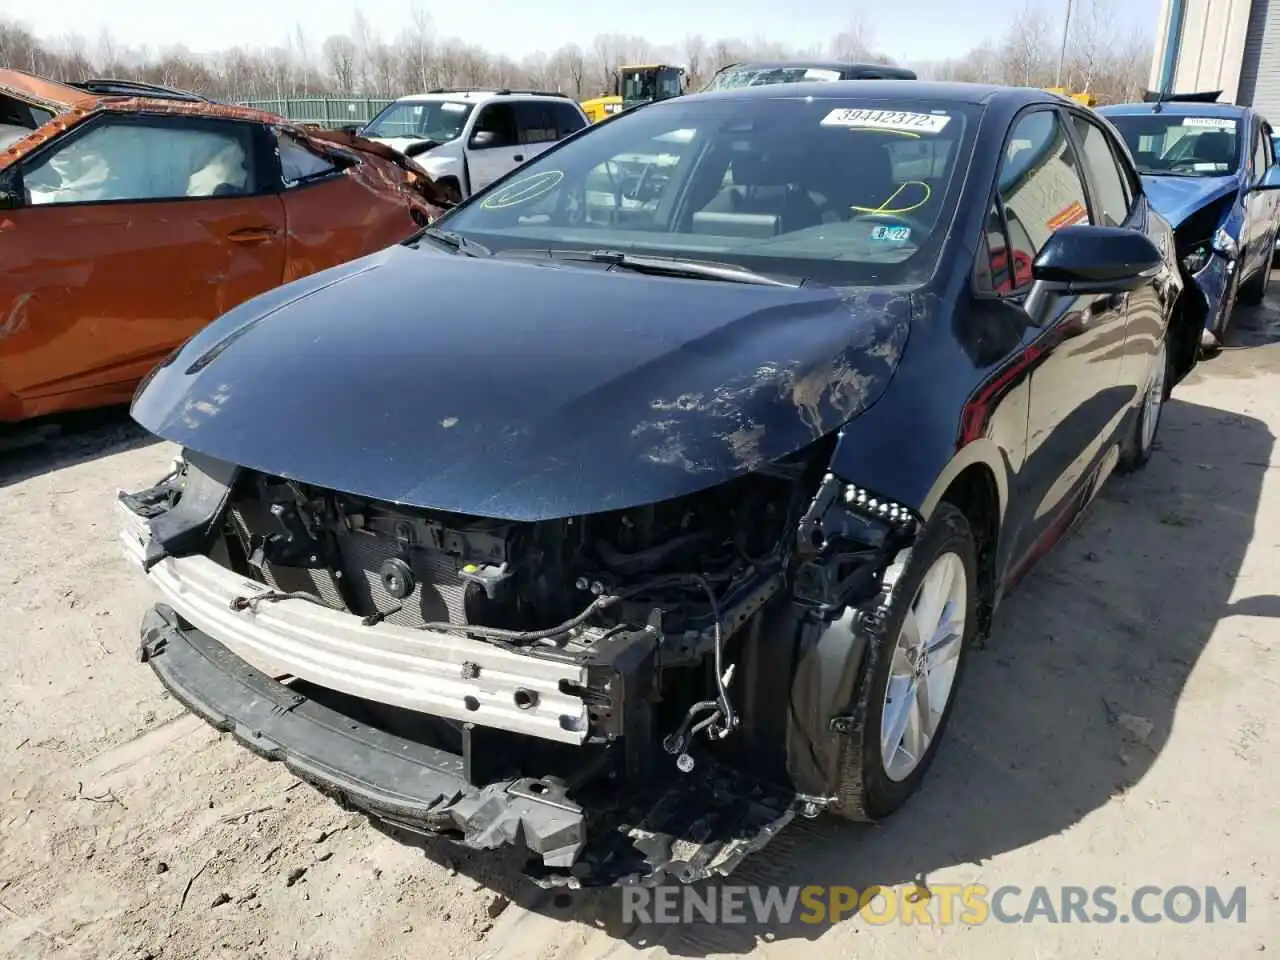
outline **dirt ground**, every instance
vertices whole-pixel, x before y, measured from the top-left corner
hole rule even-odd
[[[138,622],[151,598],[141,578],[118,557],[110,508],[114,490],[155,480],[174,452],[115,419],[74,430],[40,447],[0,457],[0,957],[163,958],[273,957],[594,960],[640,951],[692,956],[757,953],[771,960],[810,955],[906,958],[929,953],[960,957],[1241,957],[1280,950],[1280,723],[1280,457],[1280,302],[1240,315],[1230,348],[1179,387],[1165,413],[1160,449],[1144,473],[1112,481],[1089,515],[1004,607],[990,644],[974,654],[949,735],[922,794],[889,824],[865,829],[819,820],[793,826],[733,878],[748,883],[882,885],[958,883],[1112,885],[1128,893],[1142,885],[1247,886],[1247,922],[1137,925],[872,926],[859,917],[828,927],[622,927],[610,896],[536,897],[517,886],[511,857],[464,857],[387,836],[185,714],[135,656]]]

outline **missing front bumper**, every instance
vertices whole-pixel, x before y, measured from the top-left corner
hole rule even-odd
[[[269,677],[202,632],[183,622],[171,608],[158,604],[143,620],[140,655],[177,699],[196,714],[265,758],[283,762],[293,773],[349,807],[405,829],[444,836],[467,847],[484,850],[521,843],[536,856],[529,873],[541,885],[595,886],[661,882],[667,878],[687,883],[731,872],[744,857],[763,846],[794,817],[794,794],[711,763],[700,763],[697,771],[640,796],[627,796],[588,810],[577,804],[554,782],[526,778],[475,785],[468,776],[485,758],[469,755],[470,738],[464,738],[462,756],[363,724]]]

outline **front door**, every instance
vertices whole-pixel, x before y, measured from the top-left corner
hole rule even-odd
[[[1033,261],[1051,234],[1064,226],[1101,221],[1100,205],[1089,201],[1081,176],[1082,162],[1057,109],[1040,109],[1022,115],[1011,132],[999,180],[996,230],[988,230],[989,245],[1007,244],[1005,251],[992,251],[1012,287],[1012,298],[1025,313],[1028,330],[1024,343],[1030,374],[1025,458],[1015,478],[1017,513],[1005,519],[1010,538],[1008,559],[1015,561],[1034,555],[1039,545],[1049,540],[1080,504],[1090,478],[1134,395],[1119,383],[1126,332],[1127,294],[1069,296],[1050,293],[1028,275],[1008,266]]]
[[[128,401],[138,380],[177,346],[223,312],[282,282],[285,214],[279,196],[261,191],[256,169],[258,128],[253,125],[168,115],[147,116],[107,114],[73,128],[21,161],[18,168],[19,206],[0,215],[0,328],[0,421]]]
[[[472,194],[479,191],[517,166],[526,159],[526,147],[521,143],[513,105],[506,101],[484,105],[480,109],[466,147],[467,164]]]
[[[288,234],[285,251],[284,278],[286,282],[335,266],[403,241],[425,223],[416,222],[404,197],[387,190],[372,168],[374,160],[362,159],[353,164],[344,158],[335,158],[323,155],[281,129],[275,132]]]

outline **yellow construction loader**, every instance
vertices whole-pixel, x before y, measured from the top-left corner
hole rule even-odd
[[[1097,98],[1087,92],[1069,93],[1064,87],[1051,87],[1046,88],[1048,92],[1055,93],[1069,98],[1087,107],[1095,107],[1098,103]]]
[[[660,64],[656,65],[626,65],[619,67],[613,80],[611,92],[603,96],[583,101],[581,105],[591,123],[598,122],[613,114],[635,105],[678,96],[685,92],[686,72],[684,67]]]

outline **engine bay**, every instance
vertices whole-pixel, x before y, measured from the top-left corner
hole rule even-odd
[[[833,800],[832,710],[822,677],[855,668],[863,647],[847,611],[878,596],[887,562],[913,535],[915,517],[824,472],[827,451],[816,446],[708,491],[609,513],[520,522],[426,510],[340,493],[189,454],[163,482],[120,499],[129,524],[147,530],[134,558],[156,573],[167,601],[154,609],[140,653],[176,692],[185,688],[180,674],[254,646],[289,653],[284,675],[254,672],[252,660],[230,671],[237,677],[257,676],[258,692],[237,701],[246,715],[282,698],[287,705],[230,727],[239,734],[279,723],[299,705],[330,718],[321,726],[350,738],[391,738],[397,763],[426,750],[432,777],[456,777],[465,789],[430,787],[417,805],[395,799],[421,778],[419,769],[376,775],[396,785],[358,803],[385,821],[483,847],[520,838],[541,857],[542,880],[559,884],[580,856],[614,864],[595,878],[659,877],[672,863],[686,883],[741,857],[799,809],[812,816]],[[373,764],[364,739],[299,766],[304,777],[319,763]],[[707,835],[696,866],[676,856],[691,833]],[[292,749],[306,751],[319,741],[311,724]],[[390,673],[382,688],[363,682]]]

